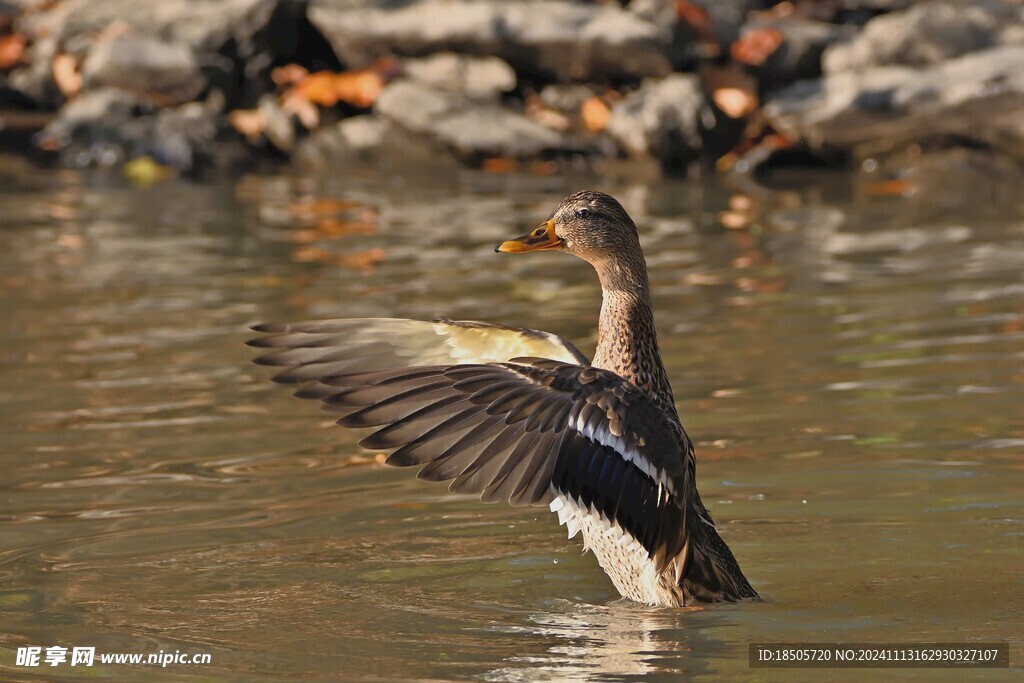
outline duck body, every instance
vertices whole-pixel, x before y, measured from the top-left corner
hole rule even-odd
[[[476,493],[486,502],[505,500],[514,505],[548,505],[572,537],[581,532],[585,550],[591,550],[622,597],[650,605],[681,606],[700,601],[732,601],[758,597],[716,529],[696,490],[694,448],[680,421],[658,348],[646,267],[633,221],[613,198],[593,191],[568,196],[543,225],[521,238],[500,244],[496,251],[514,252],[559,249],[588,260],[597,270],[604,294],[595,356],[591,364],[570,342],[549,333],[468,321],[340,320],[254,327],[265,334],[249,344],[271,350],[256,361],[285,368],[274,381],[303,384],[296,396],[322,400],[325,409],[346,413],[338,422],[343,426],[379,428],[360,444],[373,449],[393,449],[387,464],[420,467],[419,478],[450,482],[451,491]]]

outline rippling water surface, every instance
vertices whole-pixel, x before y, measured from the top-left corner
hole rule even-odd
[[[1024,493],[1024,204],[1018,188],[988,185],[900,194],[846,176],[793,178],[787,187],[743,191],[718,182],[670,181],[647,186],[626,181],[461,175],[438,178],[331,174],[325,177],[257,176],[201,185],[174,180],[143,190],[93,176],[19,170],[0,179],[0,678],[77,678],[78,669],[15,666],[19,645],[91,645],[103,652],[210,652],[209,666],[93,666],[90,678],[147,681],[158,675],[187,680],[519,680],[748,679],[747,644],[753,641],[1010,641],[1012,666],[1022,664]],[[591,184],[617,195],[640,225],[652,272],[662,346],[685,424],[697,443],[700,491],[765,603],[678,610],[644,608],[621,601],[599,568],[545,511],[488,506],[380,465],[310,404],[293,400],[248,359],[246,325],[256,321],[365,316],[470,318],[532,326],[565,335],[591,353],[600,294],[589,266],[559,254],[493,255],[493,243],[533,226],[570,190]],[[763,680],[860,680],[859,672],[761,671]],[[936,680],[944,672],[902,670],[903,679]],[[985,678],[1009,680],[1017,672],[988,671]]]

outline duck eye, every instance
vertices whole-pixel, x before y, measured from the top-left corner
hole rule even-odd
[[[584,219],[590,216],[590,212],[587,208],[576,209],[575,215],[579,218]]]

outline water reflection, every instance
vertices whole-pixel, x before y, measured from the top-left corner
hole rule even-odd
[[[1012,641],[1015,663],[1020,655],[1022,588],[1004,578],[1016,572],[1024,526],[1019,480],[1023,444],[1024,204],[1012,193],[929,194],[928,183],[917,183],[913,197],[862,187],[856,179],[804,177],[779,189],[672,180],[661,183],[477,174],[432,178],[338,174],[322,178],[253,175],[203,186],[175,180],[139,191],[96,176],[59,172],[0,175],[0,435],[0,671],[5,679],[24,675],[7,655],[18,645],[95,643],[114,651],[207,648],[215,654],[211,669],[174,671],[181,678],[240,680],[319,679],[345,672],[367,680],[482,678],[490,680],[683,678],[746,679],[746,644],[752,640],[955,640],[962,636]],[[639,222],[650,261],[662,347],[688,431],[696,438],[702,495],[767,603],[686,611],[651,610],[620,602],[593,560],[565,541],[549,512],[481,505],[387,468],[309,406],[286,398],[249,360],[244,327],[253,321],[355,316],[479,318],[552,330],[593,349],[599,293],[590,268],[567,258],[501,259],[491,253],[492,244],[535,223],[570,189],[594,183],[620,197]],[[148,681],[147,672],[120,669],[103,675]]]

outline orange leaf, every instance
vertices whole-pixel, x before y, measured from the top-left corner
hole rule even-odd
[[[752,66],[757,66],[761,64],[769,57],[778,50],[784,41],[782,32],[774,28],[760,28],[748,31],[731,46],[731,55],[734,60]]]
[[[339,73],[321,72],[311,74],[296,84],[290,92],[291,95],[322,106],[331,107],[342,101],[364,109],[373,105],[385,85],[385,77],[375,69]]]
[[[737,87],[724,87],[713,90],[712,99],[721,111],[731,118],[736,119],[743,118],[757,109],[758,103],[756,95],[751,91]]]
[[[238,132],[246,137],[249,142],[256,142],[262,134],[265,124],[264,116],[259,110],[235,110],[229,113],[229,122]]]
[[[690,26],[698,36],[703,39],[714,39],[714,28],[710,15],[704,7],[684,0],[676,0],[675,7],[676,14],[682,22]]]
[[[606,128],[611,117],[611,111],[607,104],[601,99],[595,96],[586,99],[581,105],[580,114],[583,126],[587,131],[594,132],[600,132]]]
[[[82,77],[78,70],[77,60],[71,54],[61,53],[54,56],[51,65],[54,80],[59,90],[67,97],[72,97],[80,91],[82,86]]]
[[[23,57],[27,41],[25,37],[18,34],[11,34],[13,35],[0,36],[0,69],[4,70],[9,69],[22,62]]]

